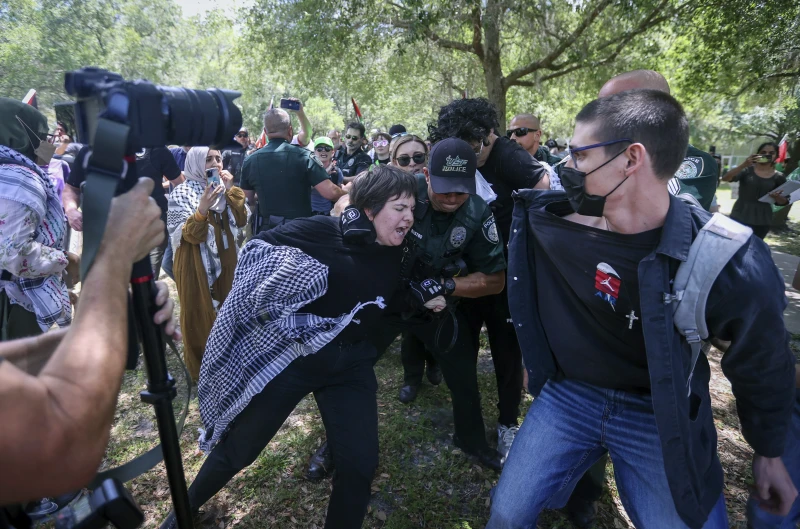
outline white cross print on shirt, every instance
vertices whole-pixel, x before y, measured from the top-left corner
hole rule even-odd
[[[631,330],[633,326],[634,321],[638,320],[639,318],[635,315],[635,311],[631,310],[630,314],[625,318],[630,320],[629,321],[628,329]]]

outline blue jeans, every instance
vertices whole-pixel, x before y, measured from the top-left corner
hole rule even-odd
[[[753,529],[795,529],[800,521],[800,495],[795,501],[789,513],[785,518],[764,512],[752,498],[748,502],[747,508],[748,528]],[[800,491],[800,390],[798,390],[793,413],[792,422],[782,459],[796,488]]]
[[[488,529],[535,528],[539,514],[543,509],[561,507],[582,475],[608,450],[613,461],[616,482],[624,508],[637,529],[663,528],[678,529],[687,527],[678,515],[668,486],[658,434],[650,396],[621,391],[603,389],[576,381],[566,380],[558,382],[549,381],[532,404],[513,444],[494,495]],[[703,529],[728,529],[724,498],[722,494]]]
[[[173,266],[174,254],[173,250],[171,246],[171,241],[169,237],[167,237],[167,244],[162,260],[161,267],[166,274],[174,281]]]

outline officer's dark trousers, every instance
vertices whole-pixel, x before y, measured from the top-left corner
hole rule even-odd
[[[402,332],[401,357],[404,370],[404,386],[419,386],[422,382],[426,364],[431,368],[437,365],[436,359],[433,356],[426,348],[424,342],[409,332]]]
[[[486,325],[498,389],[498,397],[499,423],[506,426],[516,425],[520,411],[523,377],[521,352],[508,307],[507,291],[505,287],[500,294],[461,300],[458,310],[463,312],[471,333],[474,349],[479,350],[480,331],[484,321]]]
[[[459,311],[455,311],[459,332],[455,343],[448,353],[438,352],[450,345],[452,334],[447,332],[452,329],[452,325],[446,325],[442,336],[437,337],[440,319],[436,319],[427,323],[407,323],[398,318],[384,317],[371,338],[380,356],[401,332],[406,331],[421,340],[437,361],[450,391],[452,399],[455,432],[464,448],[469,451],[483,450],[488,448],[481,410],[477,379],[477,350],[473,345],[466,321]]]
[[[189,490],[190,504],[195,511],[228,483],[238,472],[251,464],[266,446],[302,398],[313,392],[323,419],[336,468],[325,527],[329,529],[357,529],[361,527],[369,504],[371,483],[378,461],[377,407],[376,398],[377,384],[373,368],[377,353],[371,343],[362,342],[352,345],[329,344],[315,354],[296,359],[252,399],[208,457]]]

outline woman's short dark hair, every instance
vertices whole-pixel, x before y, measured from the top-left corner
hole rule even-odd
[[[378,132],[374,134],[373,134],[371,142],[372,141],[376,141],[380,138],[382,138],[388,141],[391,141],[392,137],[388,133],[382,132]]]
[[[373,215],[377,215],[383,208],[388,201],[396,199],[406,195],[415,199],[417,192],[417,181],[416,177],[396,167],[388,165],[371,166],[370,170],[357,176],[353,182],[352,188],[349,193],[350,204],[362,210],[369,209]]]
[[[648,89],[638,89],[623,92],[607,97],[594,100],[586,105],[575,118],[577,122],[595,124],[595,139],[599,142],[612,141],[627,138],[634,143],[642,143],[652,160],[654,174],[661,179],[668,179],[672,178],[684,159],[688,145],[689,133],[688,120],[680,104],[670,95],[661,91]],[[620,143],[605,147],[607,154],[614,155],[623,147]]]
[[[454,137],[468,142],[483,141],[499,126],[498,115],[496,108],[487,98],[472,98],[468,99],[458,99],[440,108],[437,123],[429,123],[428,130],[431,142],[435,143],[444,139]]]

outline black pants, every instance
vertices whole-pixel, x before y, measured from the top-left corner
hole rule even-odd
[[[419,386],[422,382],[426,364],[432,369],[438,364],[433,356],[426,348],[424,342],[409,332],[403,332],[401,346],[401,358],[404,371],[404,386]]]
[[[371,337],[380,357],[401,332],[407,332],[419,339],[432,354],[440,366],[444,378],[451,393],[453,409],[455,433],[466,450],[473,451],[488,449],[481,409],[477,378],[477,350],[473,345],[466,321],[458,310],[452,314],[457,318],[458,330],[455,342],[447,353],[439,352],[449,346],[453,335],[454,326],[450,319],[440,328],[441,319],[437,318],[430,322],[412,323],[391,317],[384,317]],[[450,318],[449,314],[443,317]]]
[[[251,400],[207,458],[189,490],[190,504],[195,511],[231,480],[238,472],[251,464],[266,446],[302,398],[313,392],[321,414],[336,467],[325,527],[329,529],[361,529],[371,494],[370,487],[378,462],[377,406],[376,399],[377,384],[373,368],[377,352],[369,342],[361,342],[353,345],[329,344],[315,354],[296,359]]]
[[[605,477],[606,465],[608,461],[608,454],[607,452],[591,467],[590,467],[577,483],[573,491],[570,499],[573,501],[586,502],[594,502],[600,500],[605,482]]]
[[[464,299],[460,302],[459,309],[464,314],[471,333],[475,349],[479,350],[480,331],[483,323],[486,325],[498,389],[498,422],[506,426],[517,425],[520,409],[522,392],[523,372],[521,352],[508,307],[507,289],[498,294],[471,299]]]

